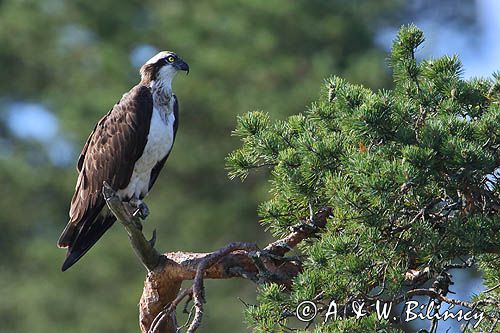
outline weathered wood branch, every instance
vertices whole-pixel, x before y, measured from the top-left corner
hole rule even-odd
[[[146,240],[142,232],[142,225],[140,219],[130,213],[130,209],[120,199],[116,194],[116,192],[104,181],[102,192],[108,207],[118,220],[125,228],[130,240],[133,249],[135,253],[139,258],[142,264],[150,271],[159,265],[160,255],[154,248],[155,235],[153,233],[153,237],[151,241]]]
[[[139,259],[148,271],[139,305],[140,330],[144,333],[165,333],[178,332],[178,326],[176,321],[175,310],[178,304],[188,295],[193,297],[195,313],[187,331],[193,333],[199,327],[203,315],[204,293],[203,282],[204,278],[223,279],[237,277],[249,279],[257,283],[276,282],[290,288],[293,278],[303,269],[300,261],[284,257],[287,253],[305,239],[312,237],[322,228],[326,225],[328,218],[331,214],[331,208],[322,208],[309,219],[304,219],[295,227],[289,235],[268,245],[261,251],[255,244],[238,242],[231,243],[216,251],[209,253],[169,252],[161,255],[154,249],[154,236],[152,241],[147,241],[142,232],[142,225],[140,219],[132,214],[128,203],[122,202],[110,185],[104,184],[103,189],[103,194],[109,208],[125,228],[129,237],[133,249]],[[193,286],[181,292],[180,288],[183,280],[194,280]]]

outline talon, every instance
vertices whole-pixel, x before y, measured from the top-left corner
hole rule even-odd
[[[130,206],[137,209],[131,214],[134,216],[136,216],[144,220],[149,214],[149,209],[148,207],[142,200],[133,198],[129,202]]]

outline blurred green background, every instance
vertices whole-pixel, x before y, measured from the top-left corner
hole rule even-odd
[[[97,120],[139,79],[138,67],[159,50],[174,50],[190,64],[190,76],[178,76],[173,85],[180,102],[180,126],[174,149],[161,176],[147,200],[151,213],[146,222],[146,233],[158,232],[157,248],[161,251],[212,251],[232,241],[252,241],[264,246],[270,239],[258,222],[256,206],[267,197],[266,174],[253,175],[244,183],[228,180],[224,164],[224,157],[240,143],[230,135],[238,115],[251,110],[263,110],[278,118],[301,112],[316,98],[324,77],[334,74],[375,89],[390,87],[390,71],[385,62],[386,48],[402,23],[421,22],[428,38],[445,28],[458,39],[448,38],[445,43],[457,51],[464,47],[459,42],[469,41],[481,44],[480,36],[487,38],[490,27],[481,21],[485,1],[463,1],[459,7],[452,1],[331,1],[245,1],[223,0],[208,1],[30,0],[0,0],[0,332],[138,332],[138,304],[145,272],[131,251],[125,232],[116,224],[81,261],[64,274],[59,271],[66,252],[56,247],[56,241],[66,223],[69,204],[76,180],[75,162],[82,146]],[[243,302],[254,303],[255,286],[247,280],[207,281],[207,304],[201,332],[247,332],[246,325],[242,321]],[[444,48],[429,41],[428,51],[440,53]]]

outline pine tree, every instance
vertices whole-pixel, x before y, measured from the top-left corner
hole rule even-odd
[[[287,332],[291,327],[319,332],[397,332],[396,322],[376,318],[375,304],[377,300],[400,302],[414,295],[427,295],[438,304],[454,302],[449,292],[454,278],[448,273],[451,268],[476,266],[483,274],[485,284],[490,290],[463,304],[484,312],[485,316],[477,330],[492,330],[499,317],[500,249],[499,189],[500,99],[500,73],[494,74],[492,79],[462,79],[462,65],[456,56],[418,61],[414,53],[424,41],[423,33],[414,26],[404,26],[394,41],[389,61],[394,76],[394,89],[375,92],[337,77],[327,79],[319,99],[306,111],[283,120],[273,120],[264,112],[252,112],[240,117],[234,134],[242,138],[242,145],[227,158],[230,176],[245,179],[251,170],[262,168],[270,169],[270,200],[261,204],[259,213],[263,224],[275,237],[283,237],[298,221],[327,206],[332,212],[326,226],[318,231],[318,238],[300,245],[303,271],[296,277],[290,291],[270,282],[259,289],[258,304],[247,307],[248,323],[258,332]],[[297,305],[305,300],[313,300],[318,307],[318,316],[308,324],[295,320]],[[343,320],[323,322],[331,300],[336,300]],[[367,315],[357,320],[352,307],[352,300],[364,302]],[[427,289],[421,287],[425,282],[433,284]],[[432,322],[431,332],[440,323]],[[315,228],[314,221],[309,220],[311,227]]]

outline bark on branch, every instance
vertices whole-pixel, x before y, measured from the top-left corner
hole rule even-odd
[[[142,232],[142,225],[140,219],[130,213],[130,209],[120,199],[116,194],[116,192],[106,183],[104,183],[102,192],[108,206],[117,219],[125,228],[130,240],[133,250],[147,270],[150,271],[158,265],[160,258],[159,253],[154,249],[155,233],[153,233],[153,238],[149,241],[145,238]]]
[[[130,208],[127,203],[122,202],[113,189],[104,183],[103,194],[109,208],[125,228],[129,237],[133,249],[139,259],[148,271],[139,305],[140,328],[142,333],[172,333],[179,332],[175,314],[176,307],[185,297],[192,297],[194,304],[194,314],[186,332],[195,332],[201,322],[203,314],[204,294],[203,282],[205,278],[222,279],[237,277],[249,279],[257,283],[275,282],[283,285],[287,288],[291,286],[292,280],[302,269],[301,262],[285,256],[288,252],[303,240],[312,237],[322,228],[326,225],[328,218],[331,214],[331,208],[323,208],[309,218],[301,221],[293,229],[289,235],[268,245],[262,251],[255,244],[249,243],[235,242],[213,252],[207,253],[177,252],[168,252],[161,255],[154,249],[154,238],[149,242],[142,233],[142,225],[139,218],[130,213]],[[194,280],[193,285],[185,290],[179,291],[183,280]]]

